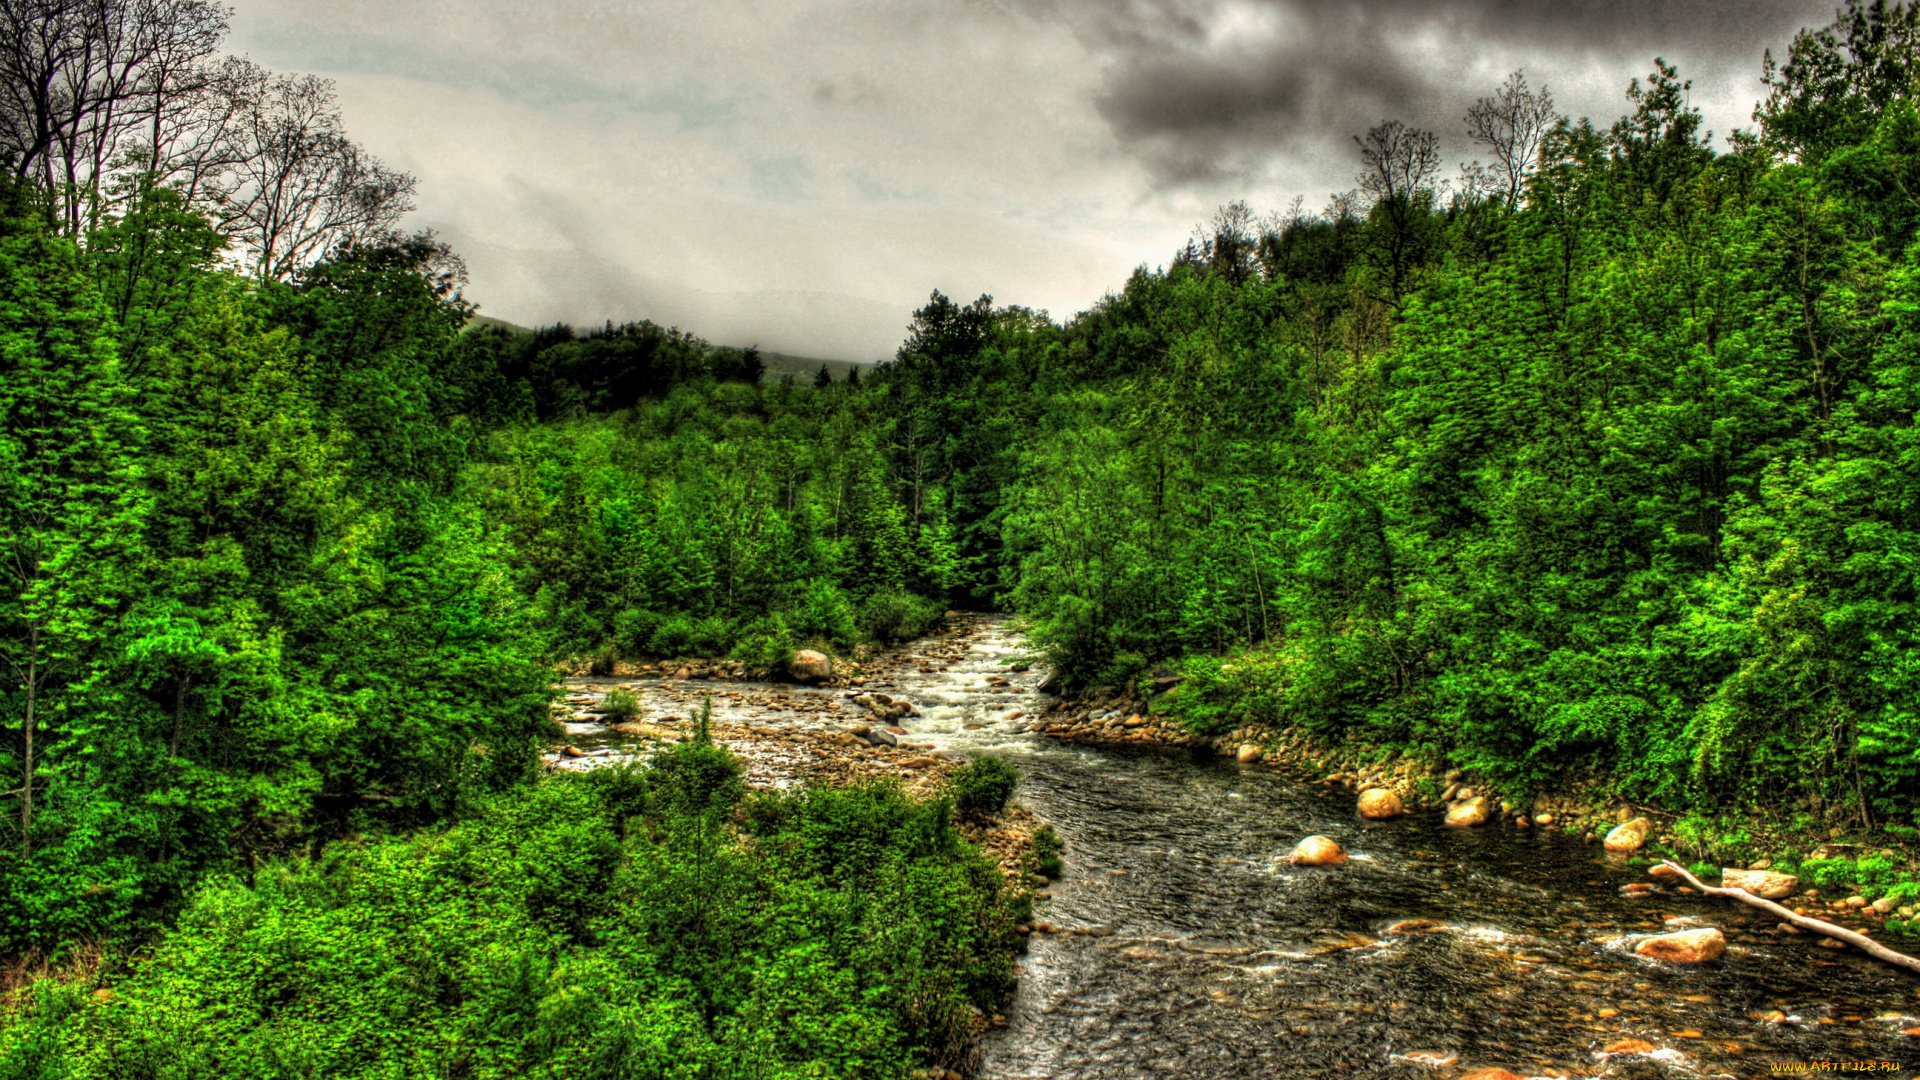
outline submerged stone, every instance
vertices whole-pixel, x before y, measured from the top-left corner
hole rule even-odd
[[[1673,963],[1691,964],[1708,962],[1719,959],[1725,953],[1726,939],[1718,928],[1706,928],[1650,937],[1639,942],[1635,947],[1635,952],[1640,955]]]

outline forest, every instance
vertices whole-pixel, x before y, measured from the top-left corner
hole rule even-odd
[[[1712,143],[1676,69],[1657,60],[1610,124],[1568,118],[1518,73],[1464,119],[1485,160],[1443,178],[1438,136],[1390,120],[1357,137],[1356,184],[1318,211],[1227,205],[1181,249],[1074,317],[932,294],[892,361],[847,379],[767,379],[757,354],[643,320],[586,330],[478,325],[456,252],[402,224],[414,186],[345,135],[331,85],[221,54],[226,12],[201,0],[0,6],[0,654],[6,686],[0,750],[0,955],[16,974],[0,1032],[0,1076],[904,1076],[1009,992],[1012,899],[940,803],[879,786],[749,795],[724,751],[692,742],[645,768],[579,780],[540,777],[558,664],[697,655],[772,667],[805,646],[836,653],[916,638],[951,608],[1017,612],[1069,691],[1185,676],[1161,707],[1199,733],[1257,720],[1305,726],[1331,742],[1433,750],[1523,793],[1584,776],[1677,811],[1920,839],[1920,112],[1910,58],[1920,46],[1920,6],[1856,1],[1768,65],[1754,128]],[[87,973],[123,972],[110,1001],[89,996]]]

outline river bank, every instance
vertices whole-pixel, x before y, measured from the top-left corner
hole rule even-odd
[[[1694,863],[1695,873],[1717,875],[1724,869],[1786,873],[1794,882],[1774,895],[1804,915],[1813,915],[1868,935],[1887,933],[1897,949],[1911,951],[1920,940],[1908,927],[1920,918],[1920,861],[1889,837],[1840,839],[1839,830],[1790,828],[1778,816],[1754,813],[1715,822],[1718,833],[1738,835],[1741,850],[1728,852],[1683,835],[1689,821],[1683,813],[1624,797],[1601,777],[1570,778],[1549,794],[1503,796],[1491,780],[1432,756],[1383,752],[1371,746],[1331,746],[1298,727],[1248,725],[1214,736],[1195,734],[1164,711],[1155,711],[1155,693],[1108,692],[1053,700],[1028,727],[1048,739],[1093,745],[1152,745],[1210,753],[1249,769],[1270,770],[1302,783],[1361,796],[1370,791],[1391,791],[1405,813],[1450,812],[1465,827],[1551,830],[1602,848],[1611,834],[1617,838],[1611,855],[1627,865],[1644,866],[1663,857]],[[1153,690],[1168,690],[1176,680],[1164,679]],[[1637,843],[1623,834],[1638,831]]]
[[[1441,800],[1450,786],[1444,761],[1370,759],[1279,731],[1242,730],[1202,743],[1152,712],[1153,694],[1067,701],[1041,691],[1047,673],[1006,620],[966,616],[936,635],[862,660],[859,685],[816,688],[740,681],[636,679],[647,723],[675,733],[709,692],[722,741],[748,755],[756,784],[899,769],[905,783],[935,784],[965,757],[990,753],[1017,764],[1023,778],[1013,805],[1056,828],[1067,846],[1059,878],[1034,893],[1033,928],[1004,1025],[986,1028],[970,1058],[946,1066],[977,1080],[1348,1075],[1457,1080],[1480,1068],[1503,1068],[1520,1077],[1763,1075],[1769,1061],[1898,1060],[1920,1024],[1912,979],[1851,950],[1830,950],[1738,905],[1692,894],[1562,828],[1606,821],[1598,793],[1580,787],[1582,814],[1520,828],[1509,813],[1475,829],[1444,826]],[[1649,934],[1712,928],[1725,935],[1726,954],[1710,963],[1683,966],[1638,955],[1633,947]],[[873,692],[913,708],[895,723],[906,750],[851,746],[839,738],[876,716],[854,699]],[[1407,793],[1408,814],[1372,822],[1355,814],[1358,789],[1383,781]],[[1351,856],[1337,867],[1291,866],[1286,855],[1306,835],[1330,836]],[[1262,747],[1258,763],[1237,763],[1242,742]],[[934,762],[906,771],[904,753]]]

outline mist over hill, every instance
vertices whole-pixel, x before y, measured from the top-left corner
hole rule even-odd
[[[472,278],[468,296],[482,304],[481,313],[527,327],[564,322],[583,328],[600,325],[607,319],[645,318],[663,326],[678,326],[717,343],[758,344],[774,370],[773,355],[807,359],[808,371],[817,371],[821,358],[833,365],[871,364],[890,357],[906,334],[907,313],[891,304],[835,293],[803,291],[720,292],[697,289],[637,272],[619,263],[585,251],[516,249],[484,242],[456,228],[436,225],[436,233],[464,258]]]

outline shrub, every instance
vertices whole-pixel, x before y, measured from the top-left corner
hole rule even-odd
[[[653,630],[648,651],[659,657],[676,657],[688,655],[691,651],[695,633],[695,625],[692,617],[683,612],[677,612],[660,620]]]
[[[27,989],[0,1020],[0,1077],[190,1076],[234,1080],[263,1076],[381,1077],[411,1075],[442,1048],[469,1080],[693,1076],[892,1077],[965,1055],[980,1015],[1002,1009],[1013,985],[1011,912],[997,868],[958,834],[949,804],[910,800],[897,782],[759,796],[748,801],[746,841],[694,804],[725,805],[737,774],[724,751],[698,739],[659,755],[652,766],[556,776],[485,801],[476,816],[447,830],[335,847],[326,857],[261,864],[251,885],[231,876],[203,885],[173,930],[114,982],[112,1005],[100,1006],[88,985],[45,979]],[[665,793],[678,793],[696,814],[665,813],[647,835],[616,839],[617,818]]]
[[[798,607],[793,616],[793,627],[801,636],[816,636],[830,641],[851,642],[856,635],[853,606],[843,591],[830,579],[816,578],[808,581]]]
[[[913,595],[897,592],[876,592],[861,600],[855,616],[856,629],[864,637],[882,643],[891,644],[920,637],[940,621],[944,610],[940,605]]]
[[[696,621],[693,625],[688,644],[696,654],[705,657],[718,656],[726,653],[733,641],[733,628],[725,617],[718,615],[708,615]]]
[[[589,664],[589,674],[598,677],[605,677],[615,674],[617,666],[617,653],[611,645],[600,651]]]
[[[616,722],[627,722],[641,715],[641,704],[637,694],[625,687],[617,687],[607,693],[602,705],[602,709],[607,718]]]
[[[652,649],[655,634],[663,620],[659,614],[645,609],[631,608],[621,612],[612,620],[612,645],[628,655],[644,655]]]
[[[744,769],[738,758],[726,750],[713,744],[711,737],[711,696],[705,700],[693,738],[659,752],[651,761],[650,773],[656,810],[664,819],[676,816],[707,817],[723,815],[731,811],[745,794]]]
[[[772,668],[784,665],[793,654],[792,633],[785,619],[777,613],[759,618],[742,629],[734,646],[728,655],[732,659],[754,668]]]
[[[965,814],[991,815],[1000,811],[1019,783],[1019,771],[1000,758],[980,755],[954,771],[950,782],[956,809]]]
[[[1033,852],[1036,872],[1048,878],[1058,878],[1065,867],[1060,857],[1065,845],[1051,825],[1044,825],[1036,831],[1033,837]]]

